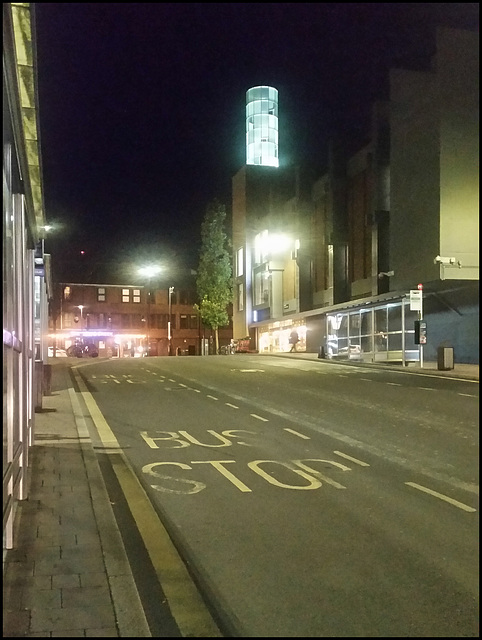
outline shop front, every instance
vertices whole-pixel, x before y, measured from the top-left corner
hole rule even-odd
[[[320,357],[335,360],[354,360],[368,362],[399,362],[403,364],[420,361],[420,346],[415,343],[415,322],[418,318],[417,312],[411,310],[408,294],[399,293],[360,300],[324,309],[314,310],[294,315],[280,321],[258,323],[256,327],[257,331],[258,349],[259,353],[281,353],[290,351],[289,337],[293,328],[297,330],[300,340],[296,350],[301,352],[319,353]]]

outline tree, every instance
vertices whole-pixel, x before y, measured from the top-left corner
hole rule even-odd
[[[202,321],[214,331],[215,338],[216,354],[219,349],[219,338],[218,329],[229,324],[228,306],[232,301],[232,276],[231,243],[225,231],[226,211],[225,206],[215,199],[208,205],[201,229],[201,243],[200,258],[196,283],[198,296],[200,301],[196,308],[200,314]]]

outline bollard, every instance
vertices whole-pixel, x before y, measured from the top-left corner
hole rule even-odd
[[[320,346],[318,356],[319,359],[324,359],[326,358],[325,354],[325,350],[323,346]]]
[[[52,377],[52,364],[43,364],[43,395],[48,396],[52,395],[51,387]]]

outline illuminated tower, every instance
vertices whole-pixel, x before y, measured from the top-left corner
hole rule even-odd
[[[258,86],[250,89],[246,92],[246,165],[259,165],[275,167],[279,167],[278,144],[278,90],[268,86]]]

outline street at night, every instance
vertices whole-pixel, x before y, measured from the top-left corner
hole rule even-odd
[[[395,637],[478,636],[478,383],[409,371],[337,364],[332,362],[246,354],[203,358],[158,358],[79,363],[72,374],[85,402],[84,413],[99,458],[112,496],[130,482],[117,469],[128,469],[138,478],[154,510],[188,568],[223,635],[243,637]],[[157,540],[147,533],[142,537],[148,556],[131,548],[131,562],[146,561],[146,567],[137,568],[138,583],[152,572],[147,559]],[[133,524],[142,531],[143,514],[124,498]],[[157,576],[169,602],[169,577]],[[176,620],[176,605],[170,608]],[[147,612],[153,603],[144,602]]]

